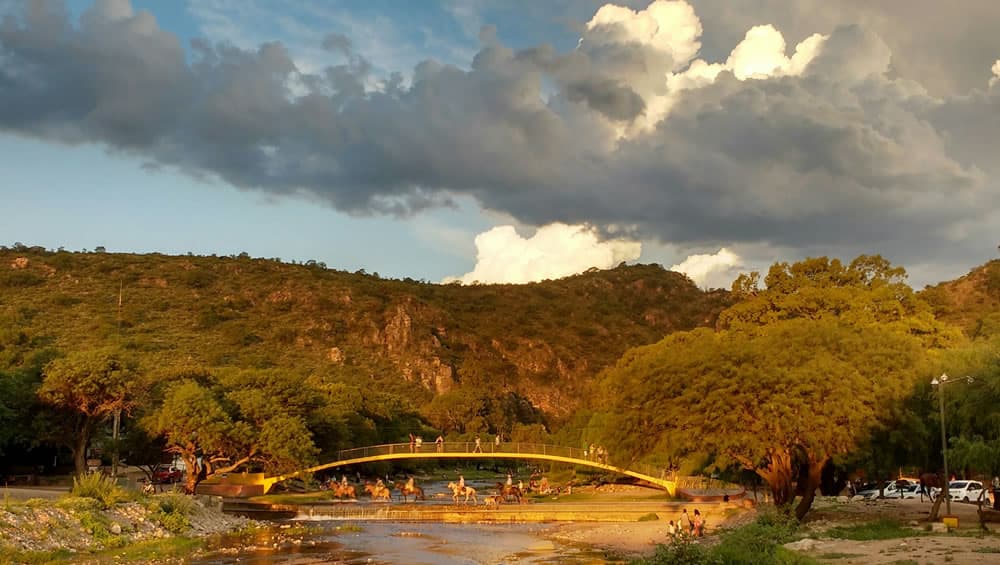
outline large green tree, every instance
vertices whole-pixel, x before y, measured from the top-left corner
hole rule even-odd
[[[318,451],[305,419],[310,399],[308,392],[290,376],[278,371],[221,371],[221,377],[202,369],[184,370],[184,376],[168,386],[159,405],[144,418],[143,423],[150,434],[163,436],[166,440],[166,451],[181,456],[187,468],[186,489],[192,493],[200,479],[242,468],[255,467],[271,472],[289,471],[314,463]]]
[[[118,410],[127,413],[135,406],[137,395],[143,388],[135,361],[113,347],[100,349],[79,351],[51,362],[44,369],[44,378],[37,395],[45,403],[66,413],[66,417],[58,420],[65,431],[58,436],[63,444],[72,451],[76,474],[81,475],[86,472],[86,452],[96,426]]]
[[[754,471],[767,481],[778,505],[794,504],[794,486],[798,477],[803,496],[795,511],[800,518],[808,511],[823,468],[830,459],[854,449],[881,426],[893,403],[901,402],[923,371],[926,350],[959,340],[958,332],[939,323],[903,281],[906,274],[879,257],[860,257],[848,265],[822,258],[772,266],[762,289],[757,287],[758,274],[743,275],[733,284],[742,301],[720,315],[720,331],[702,330],[673,334],[660,343],[629,351],[615,367],[604,374],[605,398],[612,398],[612,420],[606,430],[606,444],[618,446],[618,458],[629,459],[667,454],[714,458],[716,467],[735,465]]]

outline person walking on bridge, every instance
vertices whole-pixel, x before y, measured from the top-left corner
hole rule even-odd
[[[478,434],[475,438],[475,446],[473,452],[474,453],[481,453],[483,452],[481,444],[481,440]]]

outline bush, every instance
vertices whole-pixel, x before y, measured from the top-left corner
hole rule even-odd
[[[77,497],[91,498],[99,502],[104,509],[109,508],[120,502],[127,501],[130,495],[118,486],[115,480],[100,473],[91,473],[83,476],[74,478],[71,494]]]
[[[156,517],[161,526],[173,533],[178,534],[183,533],[190,528],[190,523],[185,515],[175,512],[160,512]]]
[[[709,548],[686,536],[674,540],[668,545],[660,545],[654,555],[649,559],[635,562],[639,565],[678,565],[682,564],[705,565],[747,565],[776,563],[790,565],[813,563],[811,558],[784,549],[780,546],[794,539],[798,524],[794,517],[789,514],[777,511],[761,512],[753,523],[724,532],[720,535],[720,541],[716,546]]]
[[[155,498],[160,510],[165,513],[177,513],[184,516],[190,515],[194,504],[192,499],[185,495],[177,493],[166,493],[156,496]]]
[[[191,514],[194,504],[193,500],[188,496],[177,493],[168,493],[156,496],[150,508],[159,524],[167,530],[176,534],[185,533],[190,527],[190,522],[187,516]]]
[[[647,559],[642,559],[632,562],[635,565],[722,565],[722,561],[715,557],[707,547],[699,544],[687,536],[681,536],[673,539],[669,545],[659,545],[653,556]]]

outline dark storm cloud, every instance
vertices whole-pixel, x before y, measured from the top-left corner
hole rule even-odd
[[[194,175],[214,175],[241,188],[314,196],[348,212],[407,214],[464,193],[528,223],[568,222],[633,227],[638,235],[679,243],[754,242],[777,246],[878,251],[889,245],[899,257],[981,229],[997,211],[998,184],[991,150],[1000,138],[996,124],[998,87],[986,92],[989,65],[982,69],[981,89],[962,97],[936,98],[915,81],[893,77],[893,55],[884,40],[864,26],[838,26],[802,75],[741,81],[725,70],[709,85],[672,94],[670,116],[651,129],[619,137],[623,128],[647,114],[655,98],[667,94],[666,75],[687,64],[656,46],[627,38],[627,29],[605,26],[585,31],[579,49],[563,54],[545,46],[513,52],[486,30],[482,48],[468,70],[428,61],[414,69],[409,83],[397,76],[379,80],[345,36],[326,37],[333,64],[311,75],[300,70],[281,43],[263,44],[254,51],[197,41],[190,63],[174,36],[158,28],[150,14],[132,13],[126,2],[98,2],[74,27],[59,4],[31,2],[23,19],[6,18],[0,28],[0,130],[67,143],[97,142]]]

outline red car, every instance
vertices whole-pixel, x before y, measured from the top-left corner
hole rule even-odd
[[[153,469],[152,476],[152,482],[155,484],[169,484],[179,482],[182,478],[182,472],[174,467],[166,465],[158,465]]]

